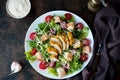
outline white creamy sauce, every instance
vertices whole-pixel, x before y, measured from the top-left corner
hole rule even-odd
[[[29,12],[31,7],[30,8],[30,4],[29,0],[9,0],[7,4],[7,9],[9,14],[13,17],[18,18],[22,18],[26,16]]]

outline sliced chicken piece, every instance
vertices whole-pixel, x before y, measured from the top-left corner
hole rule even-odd
[[[74,42],[76,41],[74,40],[72,32],[67,32],[68,38],[71,46]]]
[[[62,43],[60,39],[56,36],[51,36],[50,40],[51,40],[58,43],[60,46],[62,50]]]
[[[64,77],[66,74],[65,69],[63,67],[59,67],[58,69],[57,67],[57,72],[59,77]]]
[[[57,49],[60,54],[62,53],[62,50],[59,44],[58,43],[51,40],[50,41],[50,45],[54,47],[56,49]]]
[[[73,44],[73,48],[78,48],[82,47],[82,42],[79,40],[75,40],[75,43]]]
[[[84,46],[82,50],[82,53],[90,53],[91,51],[91,50],[90,46]]]
[[[43,34],[41,37],[41,40],[44,41],[48,40],[49,36],[47,34]]]
[[[66,50],[66,45],[65,36],[59,35],[58,33],[57,37],[61,40],[62,44],[63,51],[64,50]]]
[[[69,48],[70,44],[68,37],[68,36],[65,37],[66,43],[66,50],[70,49]]]
[[[59,61],[56,56],[57,55],[50,55],[51,62],[52,61],[57,61],[58,62]]]
[[[57,49],[51,46],[47,48],[47,52],[53,55],[57,56],[58,54],[58,53]]]
[[[66,50],[70,49],[69,48],[70,43],[67,35],[65,34],[62,35],[65,37],[66,46]]]
[[[73,55],[72,53],[68,52],[64,52],[64,58],[69,61],[72,61]]]
[[[41,54],[43,53],[38,52],[37,51],[35,55],[37,60],[43,61],[44,59],[43,55]]]
[[[69,31],[73,30],[75,26],[74,22],[69,22],[71,23],[67,23],[67,28]]]
[[[61,20],[59,16],[55,16],[54,19],[55,23],[57,23],[61,22]]]

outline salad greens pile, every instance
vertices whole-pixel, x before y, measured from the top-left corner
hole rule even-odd
[[[62,67],[66,73],[66,75],[70,74],[80,69],[84,61],[87,60],[88,55],[87,57],[86,52],[84,56],[83,55],[83,47],[86,46],[85,44],[84,46],[83,40],[87,38],[89,30],[89,28],[82,23],[80,22],[76,22],[73,15],[69,13],[67,13],[63,15],[57,15],[51,16],[53,15],[49,15],[45,17],[45,22],[40,23],[38,24],[38,28],[36,28],[35,32],[31,32],[30,37],[31,40],[28,40],[27,42],[30,47],[30,50],[25,52],[26,58],[28,60],[32,62],[36,60],[40,60],[40,66],[39,64],[40,69],[47,69],[49,73],[53,74],[51,75],[59,76],[59,73],[57,72],[57,68]],[[48,48],[51,47],[55,50],[57,49],[56,46],[52,45],[54,46],[50,45],[53,44],[50,42],[51,38],[51,36],[54,36],[59,38],[58,34],[62,35],[64,37],[67,37],[62,34],[68,35],[67,34],[69,31],[72,34],[73,38],[72,38],[74,42],[72,44],[68,46],[70,48],[65,50],[61,49],[62,53],[58,53],[60,52],[58,50],[57,53],[57,55],[52,55],[56,52],[53,52],[49,53]],[[71,55],[72,53],[72,57],[70,57],[71,60],[68,59],[70,58],[65,56],[65,52],[66,52]],[[75,43],[77,41],[81,42],[80,43],[80,45],[79,45]],[[61,40],[62,46],[64,46],[62,42]],[[73,46],[78,46],[77,45],[80,47],[75,47]],[[73,24],[69,26],[68,24]],[[87,45],[88,47],[89,45],[89,44]],[[70,39],[69,40],[70,42]]]

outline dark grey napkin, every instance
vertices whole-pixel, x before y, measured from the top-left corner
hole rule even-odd
[[[94,76],[92,80],[115,80],[113,79],[114,77],[114,68],[116,64],[117,64],[120,59],[120,15],[118,14],[117,13],[114,8],[109,6],[109,7],[103,9],[97,13],[94,24],[95,32],[96,30],[96,35],[94,49],[95,49],[94,52],[94,56],[96,53],[97,47],[99,43],[98,43],[103,37],[104,36],[105,36],[105,39],[104,40],[102,49],[100,53],[101,54],[100,56],[100,60],[97,66],[97,68]],[[89,70],[90,68],[89,67],[93,64],[89,64],[88,69],[84,70],[83,73],[83,80],[87,80],[88,76],[86,75],[89,75]],[[103,35],[103,33],[104,33],[106,34]],[[91,61],[92,63],[92,60]]]
[[[120,14],[118,13],[120,10],[119,11],[115,11],[117,10],[111,6],[108,6],[108,7],[101,9],[96,15],[95,19],[94,26],[96,33],[96,35],[94,41],[94,51],[92,59],[86,68],[86,69],[83,70],[82,75],[81,73],[69,79],[66,80],[87,80],[88,77],[90,73],[89,70],[90,72],[90,68],[92,64],[92,62],[94,57],[97,52],[98,47],[99,43],[99,42],[103,37],[104,35],[105,37],[105,38],[103,42],[103,46],[100,53],[100,59],[97,66],[95,73],[92,80],[114,80],[114,74],[115,70],[114,69],[116,65],[120,59]]]

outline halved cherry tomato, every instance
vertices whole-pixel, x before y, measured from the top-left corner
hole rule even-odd
[[[83,52],[80,56],[80,60],[85,61],[88,59],[88,54],[84,53]]]
[[[49,67],[53,68],[55,66],[56,62],[55,61],[51,61],[49,65]]]
[[[84,28],[83,24],[81,23],[77,23],[76,25],[76,29],[77,28],[81,30]]]
[[[45,21],[49,23],[51,21],[53,17],[54,16],[49,15],[45,17]]]
[[[30,35],[30,39],[33,40],[35,39],[36,33],[37,32],[32,32]]]
[[[86,38],[82,40],[83,45],[85,46],[89,46],[90,44],[90,40]]]
[[[48,63],[46,61],[42,61],[41,63],[40,61],[39,68],[42,69],[46,69],[48,67]]]
[[[37,51],[34,47],[31,52],[31,54],[32,56],[36,54]]]
[[[72,16],[70,13],[66,13],[65,16],[66,19],[69,20],[73,17]]]

